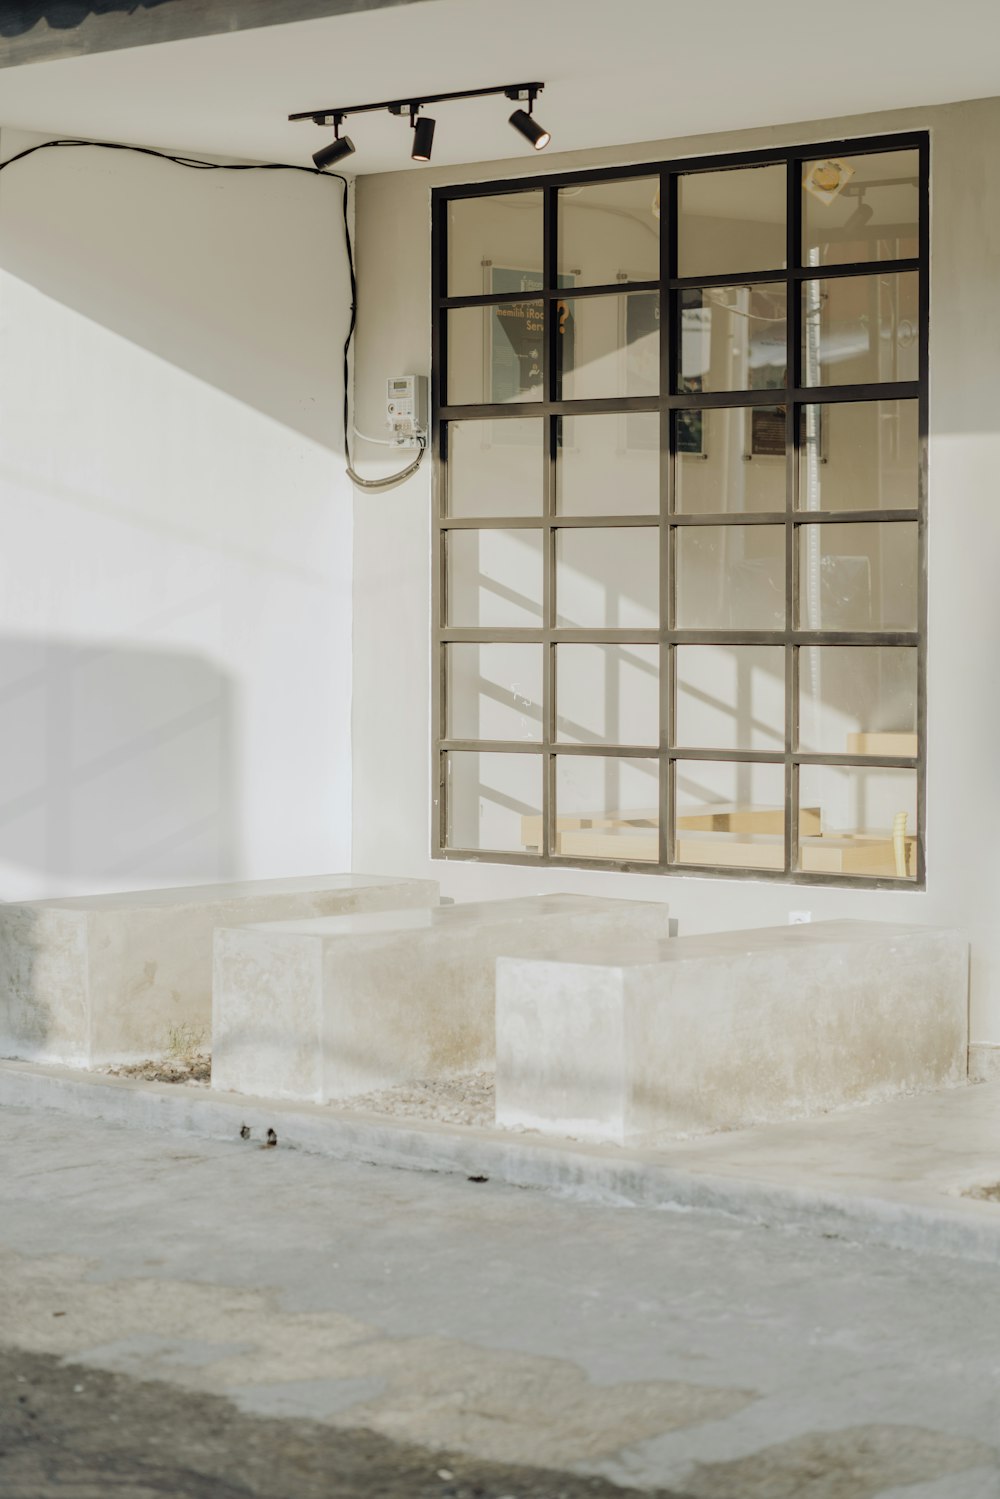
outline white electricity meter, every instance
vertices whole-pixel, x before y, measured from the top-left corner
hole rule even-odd
[[[387,381],[387,401],[386,424],[391,435],[392,444],[400,448],[423,448],[427,442],[428,383],[426,376],[407,375],[396,377],[390,377]]]

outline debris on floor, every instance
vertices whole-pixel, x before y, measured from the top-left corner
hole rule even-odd
[[[400,1118],[423,1119],[482,1128],[493,1128],[495,1111],[495,1080],[493,1071],[480,1071],[444,1079],[433,1079],[414,1082],[344,1100],[335,1107],[354,1112],[367,1112]]]
[[[1000,1203],[1000,1182],[987,1185],[978,1185],[966,1190],[963,1195],[969,1198]]]
[[[132,1063],[102,1067],[97,1070],[106,1075],[154,1082],[208,1087],[211,1079],[211,1054],[205,1048],[207,1033],[188,1025],[180,1025],[170,1029],[167,1035],[163,1056]]]

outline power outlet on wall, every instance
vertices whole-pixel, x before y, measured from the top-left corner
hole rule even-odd
[[[810,923],[812,918],[811,911],[799,911],[789,911],[788,921],[789,925]]]

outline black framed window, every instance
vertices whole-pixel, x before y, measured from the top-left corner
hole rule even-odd
[[[434,191],[434,850],[435,856],[909,887],[924,885],[928,140],[912,134]]]

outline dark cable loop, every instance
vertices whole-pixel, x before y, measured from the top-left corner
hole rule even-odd
[[[350,412],[349,389],[350,353],[357,325],[357,283],[348,204],[349,180],[342,175],[310,166],[276,162],[256,163],[226,163],[212,162],[127,143],[68,138],[50,140],[36,144],[0,162],[0,171],[38,151],[56,148],[83,147],[132,152],[167,161],[189,169],[235,171],[288,171],[301,172],[316,177],[333,178],[342,184],[342,210],[345,246],[351,293],[349,326],[343,349],[343,420],[345,456],[348,474],[358,483],[380,487],[408,476],[418,465],[423,453],[422,448],[415,465],[411,464],[402,474],[375,481],[360,480],[354,474],[350,450]]]

